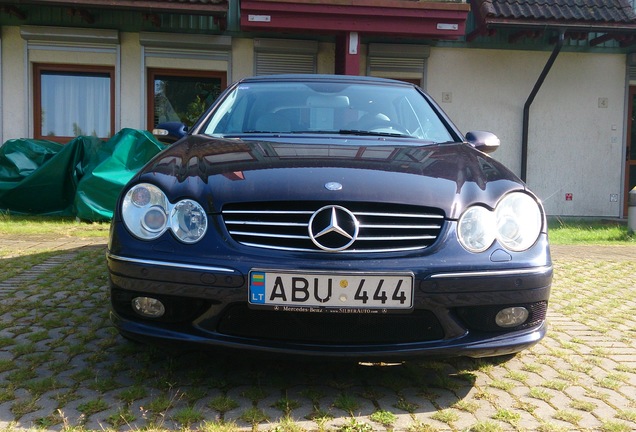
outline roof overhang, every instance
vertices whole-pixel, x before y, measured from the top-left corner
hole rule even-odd
[[[1,0],[0,4],[10,4],[15,7],[22,5],[31,5],[54,6],[69,7],[81,9],[91,8],[108,9],[120,9],[145,12],[146,13],[172,13],[204,15],[214,15],[220,13],[226,13],[228,9],[228,5],[226,0],[193,1],[173,0],[91,0],[38,0],[15,2]]]
[[[493,35],[499,29],[513,30],[508,39],[511,44],[525,37],[532,38],[546,32],[564,32],[567,39],[586,40],[592,32],[598,36],[588,40],[591,47],[612,40],[617,40],[621,46],[629,46],[636,42],[636,23],[613,23],[607,22],[601,23],[584,21],[568,22],[564,21],[507,19],[501,18],[487,18],[473,31],[467,35],[467,41],[471,42],[479,36]]]
[[[503,28],[505,27],[519,29],[546,30],[562,30],[574,32],[593,32],[597,33],[614,32],[636,32],[636,23],[629,24],[627,23],[613,23],[607,22],[601,23],[597,22],[581,21],[572,22],[552,20],[525,20],[497,18],[488,18],[485,23],[488,28],[492,28],[496,27]]]
[[[267,31],[286,32],[293,31],[329,33],[358,32],[365,34],[379,34],[387,36],[411,36],[440,39],[457,39],[464,36],[466,19],[471,7],[465,3],[431,2],[394,0],[245,0],[240,2],[241,14],[241,29],[248,31]]]
[[[519,3],[513,8],[504,0],[471,0],[475,16],[476,28],[468,34],[466,40],[470,42],[481,36],[492,36],[500,30],[508,32],[508,42],[514,43],[524,38],[536,38],[548,32],[555,34],[564,33],[565,39],[578,40],[588,40],[591,47],[615,39],[623,46],[630,45],[636,41],[636,22],[633,18],[634,14],[630,6],[621,0],[609,1],[603,6],[603,10],[599,12],[600,4],[592,2],[588,4],[584,1],[574,4],[568,3],[566,8],[562,10],[559,2],[546,3],[539,12],[538,7],[534,2]],[[549,41],[554,42],[554,36]]]

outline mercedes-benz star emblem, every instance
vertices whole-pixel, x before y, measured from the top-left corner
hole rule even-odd
[[[330,190],[331,191],[337,191],[342,190],[343,187],[341,183],[335,182],[329,182],[324,185],[326,189]]]
[[[310,219],[309,224],[309,235],[312,241],[316,246],[325,251],[334,252],[345,250],[349,247],[356,241],[359,230],[359,222],[353,213],[344,207],[335,205],[330,205],[321,208],[314,213]]]

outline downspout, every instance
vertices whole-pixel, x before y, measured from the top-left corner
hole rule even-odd
[[[521,178],[525,183],[527,180],[528,145],[529,127],[529,115],[530,107],[555,61],[563,46],[565,30],[561,29],[560,28],[557,41],[550,57],[547,62],[534,87],[524,105],[523,114],[522,147],[521,170]]]

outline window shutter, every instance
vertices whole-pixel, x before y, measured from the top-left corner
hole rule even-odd
[[[318,44],[314,41],[288,40],[275,39],[254,39],[255,71],[255,75],[261,75],[284,74],[293,73],[297,74],[308,73],[306,74],[316,73],[317,69],[317,60]]]
[[[140,43],[144,49],[144,56],[149,57],[162,57],[192,59],[211,60],[216,60],[229,62],[231,55],[231,37],[227,36],[199,35],[140,32]]]
[[[636,81],[636,53],[631,53],[633,54],[628,54],[627,58],[628,74],[628,79],[631,81]]]
[[[119,44],[119,32],[116,30],[89,28],[74,28],[43,26],[34,26],[26,25],[20,27],[20,33],[22,38],[27,41],[29,45],[42,45],[46,46],[63,45],[73,45],[89,47],[109,46],[115,46]]]
[[[420,81],[424,81],[426,66],[426,62],[430,54],[430,47],[423,45],[389,44],[381,44],[373,43],[369,44],[367,66],[367,75],[385,77],[399,77],[416,79]]]

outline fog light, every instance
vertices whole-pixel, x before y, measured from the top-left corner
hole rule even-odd
[[[163,304],[158,300],[153,298],[147,297],[137,297],[132,300],[132,305],[135,311],[140,315],[144,317],[151,318],[157,318],[163,316],[165,312],[165,308]]]
[[[497,314],[495,318],[496,324],[501,327],[507,328],[514,327],[518,326],[524,323],[527,319],[529,315],[529,311],[524,307],[510,307],[501,310]]]

